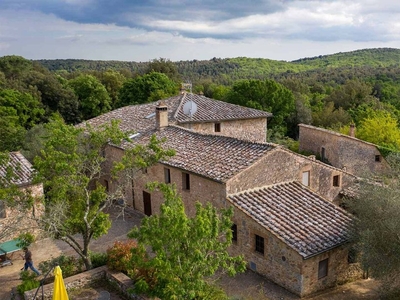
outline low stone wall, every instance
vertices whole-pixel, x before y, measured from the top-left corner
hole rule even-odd
[[[129,288],[133,287],[133,281],[129,277],[122,273],[118,272],[113,272],[108,270],[107,266],[103,266],[70,277],[64,278],[64,282],[68,292],[69,289],[77,289],[82,288],[102,279],[106,279],[115,284],[121,291],[124,295],[131,299],[138,300],[144,300],[149,299],[139,296],[128,293]],[[31,300],[42,299],[42,287],[40,287],[37,296],[34,298],[37,289],[30,290],[24,293],[24,299]],[[51,300],[53,292],[53,283],[43,285],[43,295],[45,300]]]

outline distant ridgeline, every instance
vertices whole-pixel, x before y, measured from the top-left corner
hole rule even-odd
[[[249,58],[243,57],[222,59],[215,57],[209,60],[193,60],[173,62],[182,78],[189,78],[193,81],[204,79],[211,79],[214,83],[229,84],[238,79],[263,79],[267,78],[278,79],[286,78],[307,77],[323,82],[334,81],[340,83],[346,79],[361,78],[367,79],[378,76],[386,76],[392,78],[400,73],[400,49],[383,48],[367,49],[301,59],[290,62],[258,58]],[[64,70],[68,72],[81,71],[103,71],[107,70],[128,71],[134,74],[143,74],[147,69],[149,62],[105,61],[95,60],[68,59],[58,59],[54,60],[35,60],[51,71],[59,71]]]

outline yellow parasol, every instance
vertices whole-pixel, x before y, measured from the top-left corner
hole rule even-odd
[[[54,274],[55,278],[54,283],[53,298],[51,299],[56,300],[69,300],[69,299],[64,282],[62,275],[62,271],[60,267],[58,266],[56,266],[54,270]]]

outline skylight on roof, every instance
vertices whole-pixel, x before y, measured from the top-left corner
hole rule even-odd
[[[150,114],[145,117],[147,119],[149,119],[155,116],[155,112],[154,112]]]

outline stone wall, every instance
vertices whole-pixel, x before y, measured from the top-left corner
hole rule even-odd
[[[266,118],[258,118],[256,119],[248,119],[227,121],[223,121],[203,123],[195,123],[187,124],[189,123],[179,124],[179,126],[186,128],[190,128],[197,132],[220,135],[228,136],[251,141],[258,142],[265,142],[267,134],[267,122]],[[215,123],[219,123],[221,132],[215,132]]]
[[[305,260],[295,251],[249,217],[240,210],[235,207],[233,220],[237,227],[238,234],[237,241],[233,243],[229,251],[232,255],[238,255],[243,254],[248,264],[249,268],[264,276],[279,285],[300,296],[306,296],[335,285],[338,282],[342,281],[348,266],[347,259],[347,250],[344,246],[333,249],[324,253]],[[319,262],[329,257],[328,264],[328,274],[325,278],[318,279],[318,270]],[[264,247],[265,251],[263,255],[255,251],[255,234],[264,238]]]
[[[328,251],[321,254],[308,259],[303,261],[302,272],[303,289],[301,295],[303,296],[315,293],[324,289],[335,286],[337,283],[341,281],[349,265],[348,262],[348,250],[346,246],[341,246]],[[319,262],[328,259],[328,269],[327,276],[320,279],[318,279],[318,274]]]
[[[44,212],[44,207],[42,202],[43,192],[43,188],[42,184],[38,184],[29,186],[21,187],[21,191],[25,193],[30,194],[35,200],[33,208],[27,211],[23,208],[24,204],[19,205],[19,202],[13,207],[5,207],[5,213],[3,218],[0,218],[0,226],[1,230],[0,239],[0,243],[8,241],[17,238],[19,234],[29,232],[34,235],[39,235],[39,230],[35,218],[41,216]],[[19,201],[24,201],[22,200],[16,200]]]
[[[78,289],[89,286],[91,284],[102,279],[105,279],[117,286],[123,295],[130,299],[139,300],[146,300],[151,299],[146,297],[133,294],[127,290],[133,287],[133,281],[129,277],[124,274],[120,272],[109,271],[107,266],[102,266],[70,277],[64,278],[64,283],[66,287],[67,291],[73,289]],[[52,300],[53,290],[53,283],[43,285],[43,299],[48,300]],[[29,300],[42,299],[42,292],[41,287],[35,299],[34,296],[37,289],[30,290],[24,293],[24,299]]]
[[[64,283],[68,292],[69,289],[78,289],[90,285],[90,284],[103,278],[105,278],[105,273],[108,267],[104,266],[102,267],[96,268],[70,277],[64,278]],[[50,283],[43,286],[43,291],[44,299],[47,300],[52,299],[53,289],[54,284]],[[28,300],[42,299],[42,292],[41,288],[36,298],[34,298],[37,289],[30,290],[24,293],[24,299]]]
[[[283,148],[273,150],[250,167],[234,177],[227,182],[227,194],[235,193],[249,189],[290,181],[298,181],[302,182],[302,178],[303,172],[309,172],[310,176],[310,189],[327,199],[333,201],[342,189],[352,184],[355,179],[353,176],[339,169],[328,166],[312,158],[297,154]],[[339,176],[339,186],[333,186],[333,176]]]
[[[345,135],[324,129],[300,124],[299,127],[299,150],[310,152],[321,157],[324,156],[326,162],[338,168],[343,169],[350,173],[360,176],[365,176],[368,172],[379,173],[388,170],[389,166],[375,145],[350,136]]]
[[[143,195],[143,191],[150,193],[145,187],[146,183],[156,181],[161,182],[165,182],[164,173],[164,169],[168,168],[170,172],[171,183],[175,185],[179,194],[182,196],[186,211],[189,216],[193,216],[195,213],[195,205],[196,201],[203,203],[212,202],[214,206],[223,207],[226,205],[226,200],[225,185],[195,174],[187,172],[177,168],[171,167],[162,164],[158,164],[147,169],[147,173],[143,174],[136,179],[134,183],[134,208],[144,213]],[[160,192],[154,191],[151,194],[152,214],[159,214],[161,204],[164,200]],[[190,190],[183,189],[182,182],[183,184],[182,173],[188,173],[190,180]]]

